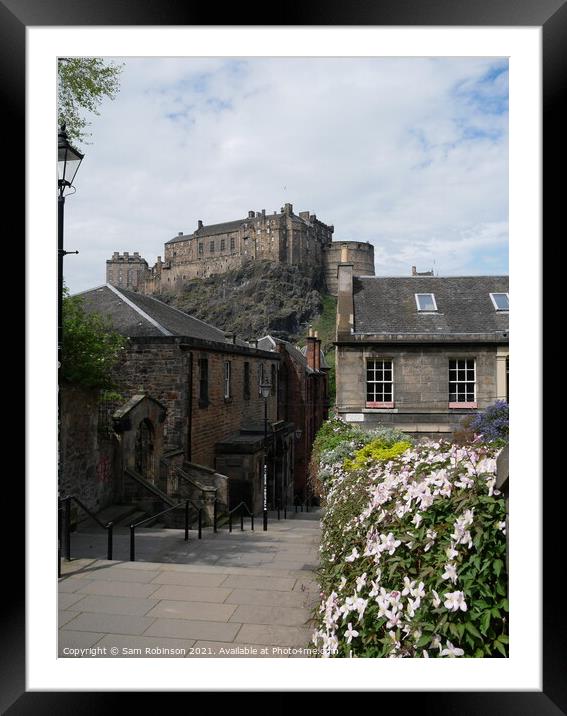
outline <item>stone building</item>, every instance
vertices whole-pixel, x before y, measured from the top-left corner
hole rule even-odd
[[[292,204],[286,203],[279,212],[249,211],[247,217],[212,225],[204,225],[202,220],[198,220],[196,229],[191,233],[180,232],[165,244],[164,259],[159,256],[152,269],[137,253],[133,255],[114,253],[112,258],[107,260],[106,279],[109,284],[147,294],[178,291],[187,280],[212,276],[238,268],[248,261],[263,260],[301,267],[305,270],[322,273],[322,279],[327,281],[329,291],[334,294],[336,290],[336,268],[341,260],[353,261],[358,274],[374,276],[374,249],[370,243],[345,241],[332,242],[334,226],[325,224],[309,211],[294,213]]]
[[[150,466],[144,476],[130,468],[129,474],[141,484],[140,477],[169,495],[179,492],[180,481],[212,489],[225,479],[226,503],[230,505],[244,499],[259,509],[261,502],[261,482],[264,460],[269,457],[269,484],[291,480],[293,426],[279,419],[277,398],[280,355],[264,351],[161,302],[157,299],[110,285],[105,285],[80,294],[85,311],[107,315],[116,331],[129,338],[117,375],[125,401],[140,395],[149,395],[164,408],[162,449],[159,456],[151,437],[155,427],[147,422],[133,429],[147,432],[145,444],[153,447],[152,462],[139,457],[138,464]],[[268,379],[273,387],[266,403],[270,440],[264,440],[264,400],[259,393],[259,382]],[[277,474],[276,469],[287,470],[283,476]]]
[[[434,436],[452,433],[466,415],[482,410],[499,399],[508,399],[508,276],[439,277],[415,275],[411,277],[354,277],[352,263],[339,264],[336,347],[336,409],[343,420],[369,427],[380,425],[394,426],[411,433]]]
[[[295,444],[293,456],[293,472],[294,480],[292,485],[280,485],[280,504],[286,499],[289,505],[296,500],[302,502],[308,497],[307,478],[313,440],[321,424],[327,419],[329,402],[328,389],[328,369],[322,352],[320,339],[310,331],[304,353],[289,342],[270,336],[266,336],[258,341],[258,346],[264,350],[276,352],[281,356],[278,385],[278,414],[281,419],[294,425],[295,431]]]

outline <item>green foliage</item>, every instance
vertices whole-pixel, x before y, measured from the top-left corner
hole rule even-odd
[[[374,462],[381,460],[388,460],[398,456],[411,447],[411,443],[406,440],[401,441],[391,444],[382,437],[377,437],[356,452],[353,459],[346,459],[343,464],[344,469],[348,472],[363,469],[369,466]]]
[[[82,116],[82,112],[86,112],[99,115],[98,108],[104,97],[113,100],[119,89],[119,77],[123,67],[113,62],[109,63],[100,58],[58,58],[58,125],[65,123],[68,137],[71,144],[81,142],[87,143],[87,138],[91,136],[85,129],[90,123]]]
[[[70,297],[66,295],[63,301],[63,337],[61,375],[64,381],[87,388],[111,390],[117,386],[112,376],[112,371],[118,362],[126,343],[126,339],[114,331],[106,318],[98,314],[84,312],[81,296]]]

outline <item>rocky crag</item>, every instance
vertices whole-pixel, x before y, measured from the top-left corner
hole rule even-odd
[[[306,271],[298,267],[257,260],[232,271],[217,276],[189,280],[184,283],[183,288],[175,293],[158,295],[161,300],[223,330],[235,333],[247,341],[268,334],[294,343],[306,334],[308,326],[318,321],[323,310],[326,293],[322,271]]]

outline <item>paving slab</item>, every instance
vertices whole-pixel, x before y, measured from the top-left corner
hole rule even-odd
[[[306,607],[310,598],[307,592],[301,593],[290,591],[286,591],[251,589],[233,589],[226,601],[231,604],[242,605],[284,606],[289,607]]]
[[[262,577],[243,575],[228,575],[222,583],[222,587],[245,588],[255,588],[267,590],[291,591],[297,579],[290,577],[272,577],[268,578]]]
[[[303,608],[293,607],[249,605],[239,605],[230,618],[230,622],[239,622],[245,625],[249,624],[295,626],[305,626],[311,616],[310,611]]]
[[[87,651],[105,636],[103,633],[98,633],[68,630],[60,630],[58,641],[58,653],[59,657],[70,657],[74,658],[79,657],[87,657],[95,655]],[[85,650],[84,652],[76,651],[74,650]]]
[[[58,624],[59,628],[66,624],[77,616],[77,611],[58,610]]]
[[[87,631],[91,632],[130,635],[140,635],[151,625],[154,620],[150,617],[117,614],[91,613],[75,613],[75,618],[70,621],[62,627],[63,631],[70,629],[76,631]]]
[[[195,644],[194,640],[168,638],[162,637],[138,636],[106,635],[97,643],[97,647],[105,647],[109,657],[146,658],[182,658],[187,656],[190,648]],[[119,650],[116,654],[113,650]]]
[[[187,654],[185,658],[273,658],[272,647],[259,644],[234,644],[223,642],[197,641]],[[282,658],[288,658],[288,657],[278,653],[278,656]]]
[[[155,579],[159,574],[158,570],[135,570],[124,569],[120,566],[112,566],[96,563],[85,568],[81,571],[80,576],[92,580],[97,580],[123,582],[148,583]]]
[[[84,599],[84,594],[80,593],[71,593],[63,592],[58,594],[58,606],[59,610],[67,610],[69,609],[80,600]]]
[[[227,622],[230,618],[237,608],[237,605],[230,605],[206,602],[190,601],[191,602],[162,600],[147,614],[151,617],[155,617],[177,619],[187,619],[197,621],[204,621]]]
[[[307,647],[311,638],[312,630],[307,628],[286,626],[243,624],[234,641],[237,643],[249,643],[267,645],[271,645],[281,647],[293,646],[298,647]]]
[[[86,579],[75,576],[70,576],[68,577],[61,577],[58,581],[58,589],[59,593],[71,593],[76,592],[79,588],[83,587],[91,581]]]
[[[205,587],[167,584],[168,585],[161,585],[156,591],[152,593],[152,598],[170,600],[179,600],[189,602],[203,602],[220,603],[225,602],[231,591],[231,588]]]
[[[83,595],[82,599],[69,608],[73,611],[109,614],[117,614],[143,616],[147,614],[151,609],[157,605],[159,600],[155,599],[147,599],[135,597],[112,596],[102,595]]]
[[[161,571],[152,583],[156,583],[170,585],[188,586],[199,587],[218,587],[227,575],[216,570],[212,573],[197,573],[182,571]]]
[[[160,585],[156,583],[144,583],[128,582],[105,580],[101,579],[99,580],[89,581],[85,586],[79,589],[76,593],[87,594],[94,594],[111,596],[134,597],[140,597],[147,598],[160,588]]]
[[[146,631],[145,636],[158,636],[173,637],[200,640],[220,641],[229,643],[233,642],[239,631],[242,625],[225,622],[201,621],[195,621],[175,619],[166,619],[158,618],[154,622]]]

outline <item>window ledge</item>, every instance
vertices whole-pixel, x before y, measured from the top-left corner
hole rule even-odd
[[[477,402],[449,402],[448,406],[450,410],[451,409],[474,409],[478,408]]]
[[[395,407],[395,403],[393,402],[366,402],[366,403],[365,407],[371,409],[384,409],[382,408],[390,409]]]

